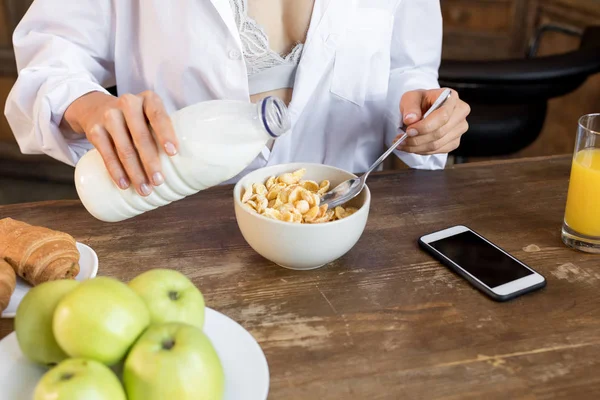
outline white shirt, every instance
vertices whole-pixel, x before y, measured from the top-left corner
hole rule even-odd
[[[228,0],[36,0],[14,32],[13,38],[19,77],[7,100],[5,113],[23,154],[44,153],[73,166],[92,146],[85,137],[59,128],[64,112],[73,101],[91,91],[101,91],[117,83],[119,94],[153,90],[162,98],[168,113],[192,104],[212,99],[234,99],[249,101],[248,79],[240,38]],[[293,130],[278,139],[270,150],[267,146],[243,173],[263,166],[291,162],[311,162],[328,164],[353,172],[363,172],[377,159],[386,145],[391,145],[400,122],[399,103],[402,94],[410,90],[438,88],[437,75],[441,56],[442,24],[439,0],[316,0],[289,107]],[[440,169],[445,167],[447,155],[420,156],[397,151],[397,155],[411,168]]]

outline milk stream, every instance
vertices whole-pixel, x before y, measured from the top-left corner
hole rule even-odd
[[[83,204],[90,214],[101,221],[114,222],[128,219],[178,200],[233,178],[247,167],[261,151],[270,139],[275,139],[289,130],[290,122],[285,104],[277,98],[269,97],[256,104],[241,101],[215,100],[198,103],[179,110],[170,116],[180,144],[178,156],[169,157],[159,145],[160,158],[165,181],[162,185],[153,188],[153,192],[147,197],[140,196],[132,186],[125,190],[120,189],[112,180],[98,151],[93,149],[85,154],[79,161],[75,169],[75,183],[78,195]]]

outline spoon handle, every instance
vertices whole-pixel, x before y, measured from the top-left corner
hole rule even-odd
[[[406,133],[407,126],[403,123],[399,130],[404,134],[396,141],[374,162],[370,168],[366,171],[361,179],[366,179],[370,173],[378,167],[408,136]],[[451,95],[451,89],[445,89],[436,100],[434,103],[424,115],[422,119],[426,118],[432,113],[441,107]]]
[[[398,145],[404,141],[408,136],[405,132],[401,138],[393,143],[386,151],[386,152],[381,155],[371,166],[364,174],[362,178],[362,179],[366,179],[370,173],[378,167],[392,152],[396,149]]]

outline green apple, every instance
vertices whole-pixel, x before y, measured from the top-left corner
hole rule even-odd
[[[37,384],[34,393],[34,400],[127,400],[122,386],[117,377],[109,368],[102,364],[92,360],[73,358],[64,361],[46,373]]]
[[[129,349],[139,336],[150,323],[150,318],[148,310],[141,298],[130,288],[125,284],[115,279],[107,277],[97,277],[83,282],[60,301],[55,311],[53,321],[53,332],[58,343],[69,356],[74,357],[89,358],[111,366],[123,359]]]
[[[153,269],[139,275],[129,282],[129,286],[143,299],[149,309],[152,323],[179,322],[190,324],[202,329],[204,324],[205,304],[203,296],[196,286],[184,275],[178,271],[165,269]]]
[[[53,315],[59,301],[80,284],[74,280],[57,280],[43,283],[30,289],[19,304],[14,321],[14,327],[21,352],[31,361],[48,366],[54,365],[68,357],[55,340],[52,327]]]
[[[187,324],[177,323],[168,323],[157,325],[152,325],[147,330],[138,340],[127,357],[124,365],[123,380],[127,395],[129,400],[162,400],[166,399],[189,400],[218,400],[223,398],[224,386],[224,375],[222,365],[212,344],[206,335],[198,328]]]

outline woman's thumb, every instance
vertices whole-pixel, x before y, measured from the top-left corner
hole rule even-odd
[[[406,92],[402,97],[400,104],[400,110],[404,124],[409,125],[413,124],[421,120],[422,116],[421,104],[422,104],[424,93],[425,92],[417,90],[415,91]]]

